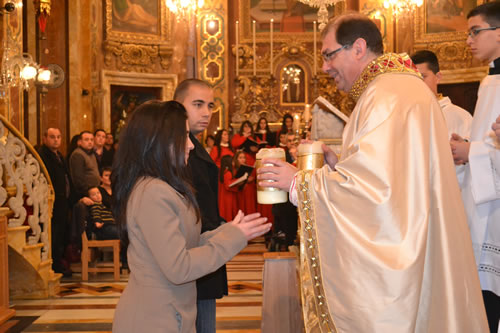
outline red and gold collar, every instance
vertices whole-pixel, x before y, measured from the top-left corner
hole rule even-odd
[[[411,60],[411,58],[405,53],[400,54],[392,53],[387,53],[373,60],[363,71],[359,77],[355,82],[349,92],[349,94],[356,102],[372,80],[373,80],[379,75],[389,73],[402,73],[415,75],[421,77],[421,75]]]

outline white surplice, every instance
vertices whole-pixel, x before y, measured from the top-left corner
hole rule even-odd
[[[470,138],[471,127],[472,123],[472,117],[470,113],[463,109],[457,106],[452,103],[449,97],[441,97],[438,102],[443,112],[448,130],[448,138],[451,138],[452,133],[455,133],[466,139]],[[456,165],[455,168],[458,182],[462,187],[465,171],[465,165]]]
[[[462,194],[471,233],[472,241],[482,289],[491,291],[500,296],[500,143],[491,128],[492,124],[500,114],[500,75],[488,75],[481,83],[478,94],[478,98],[472,124],[470,149],[469,154],[469,162],[466,167]]]

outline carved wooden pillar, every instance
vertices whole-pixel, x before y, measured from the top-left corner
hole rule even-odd
[[[7,220],[6,216],[0,216],[0,325],[6,321],[10,318],[15,315],[15,310],[9,308],[9,288],[8,284],[9,280],[8,267],[8,252],[7,229]]]

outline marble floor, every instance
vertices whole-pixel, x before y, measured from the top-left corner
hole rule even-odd
[[[123,290],[127,283],[128,276],[122,274],[120,282],[112,282],[112,273],[89,274],[89,282],[81,282],[79,273],[75,273],[72,278],[62,280],[60,293],[58,298],[39,300],[11,300],[12,305],[16,312],[16,316],[7,322],[0,326],[0,332],[111,332],[112,322],[115,307]],[[229,295],[217,301],[217,333],[249,333],[260,332],[262,296],[262,284],[263,254],[265,247],[262,239],[249,244],[243,251],[227,264],[229,287]]]

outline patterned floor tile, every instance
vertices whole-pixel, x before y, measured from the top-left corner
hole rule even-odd
[[[61,285],[59,297],[51,299],[39,300],[20,300],[12,301],[16,312],[16,316],[0,327],[0,333],[7,332],[80,332],[111,332],[112,320],[115,308],[121,294],[126,286],[128,275],[122,275],[120,282],[114,282],[112,274],[101,273],[91,276],[89,282],[82,282],[77,268],[71,278],[64,279]],[[229,288],[229,295],[217,301],[217,333],[253,333],[260,332],[262,297],[262,273],[264,262],[262,255],[265,251],[264,241],[262,239],[251,243],[227,265]]]

